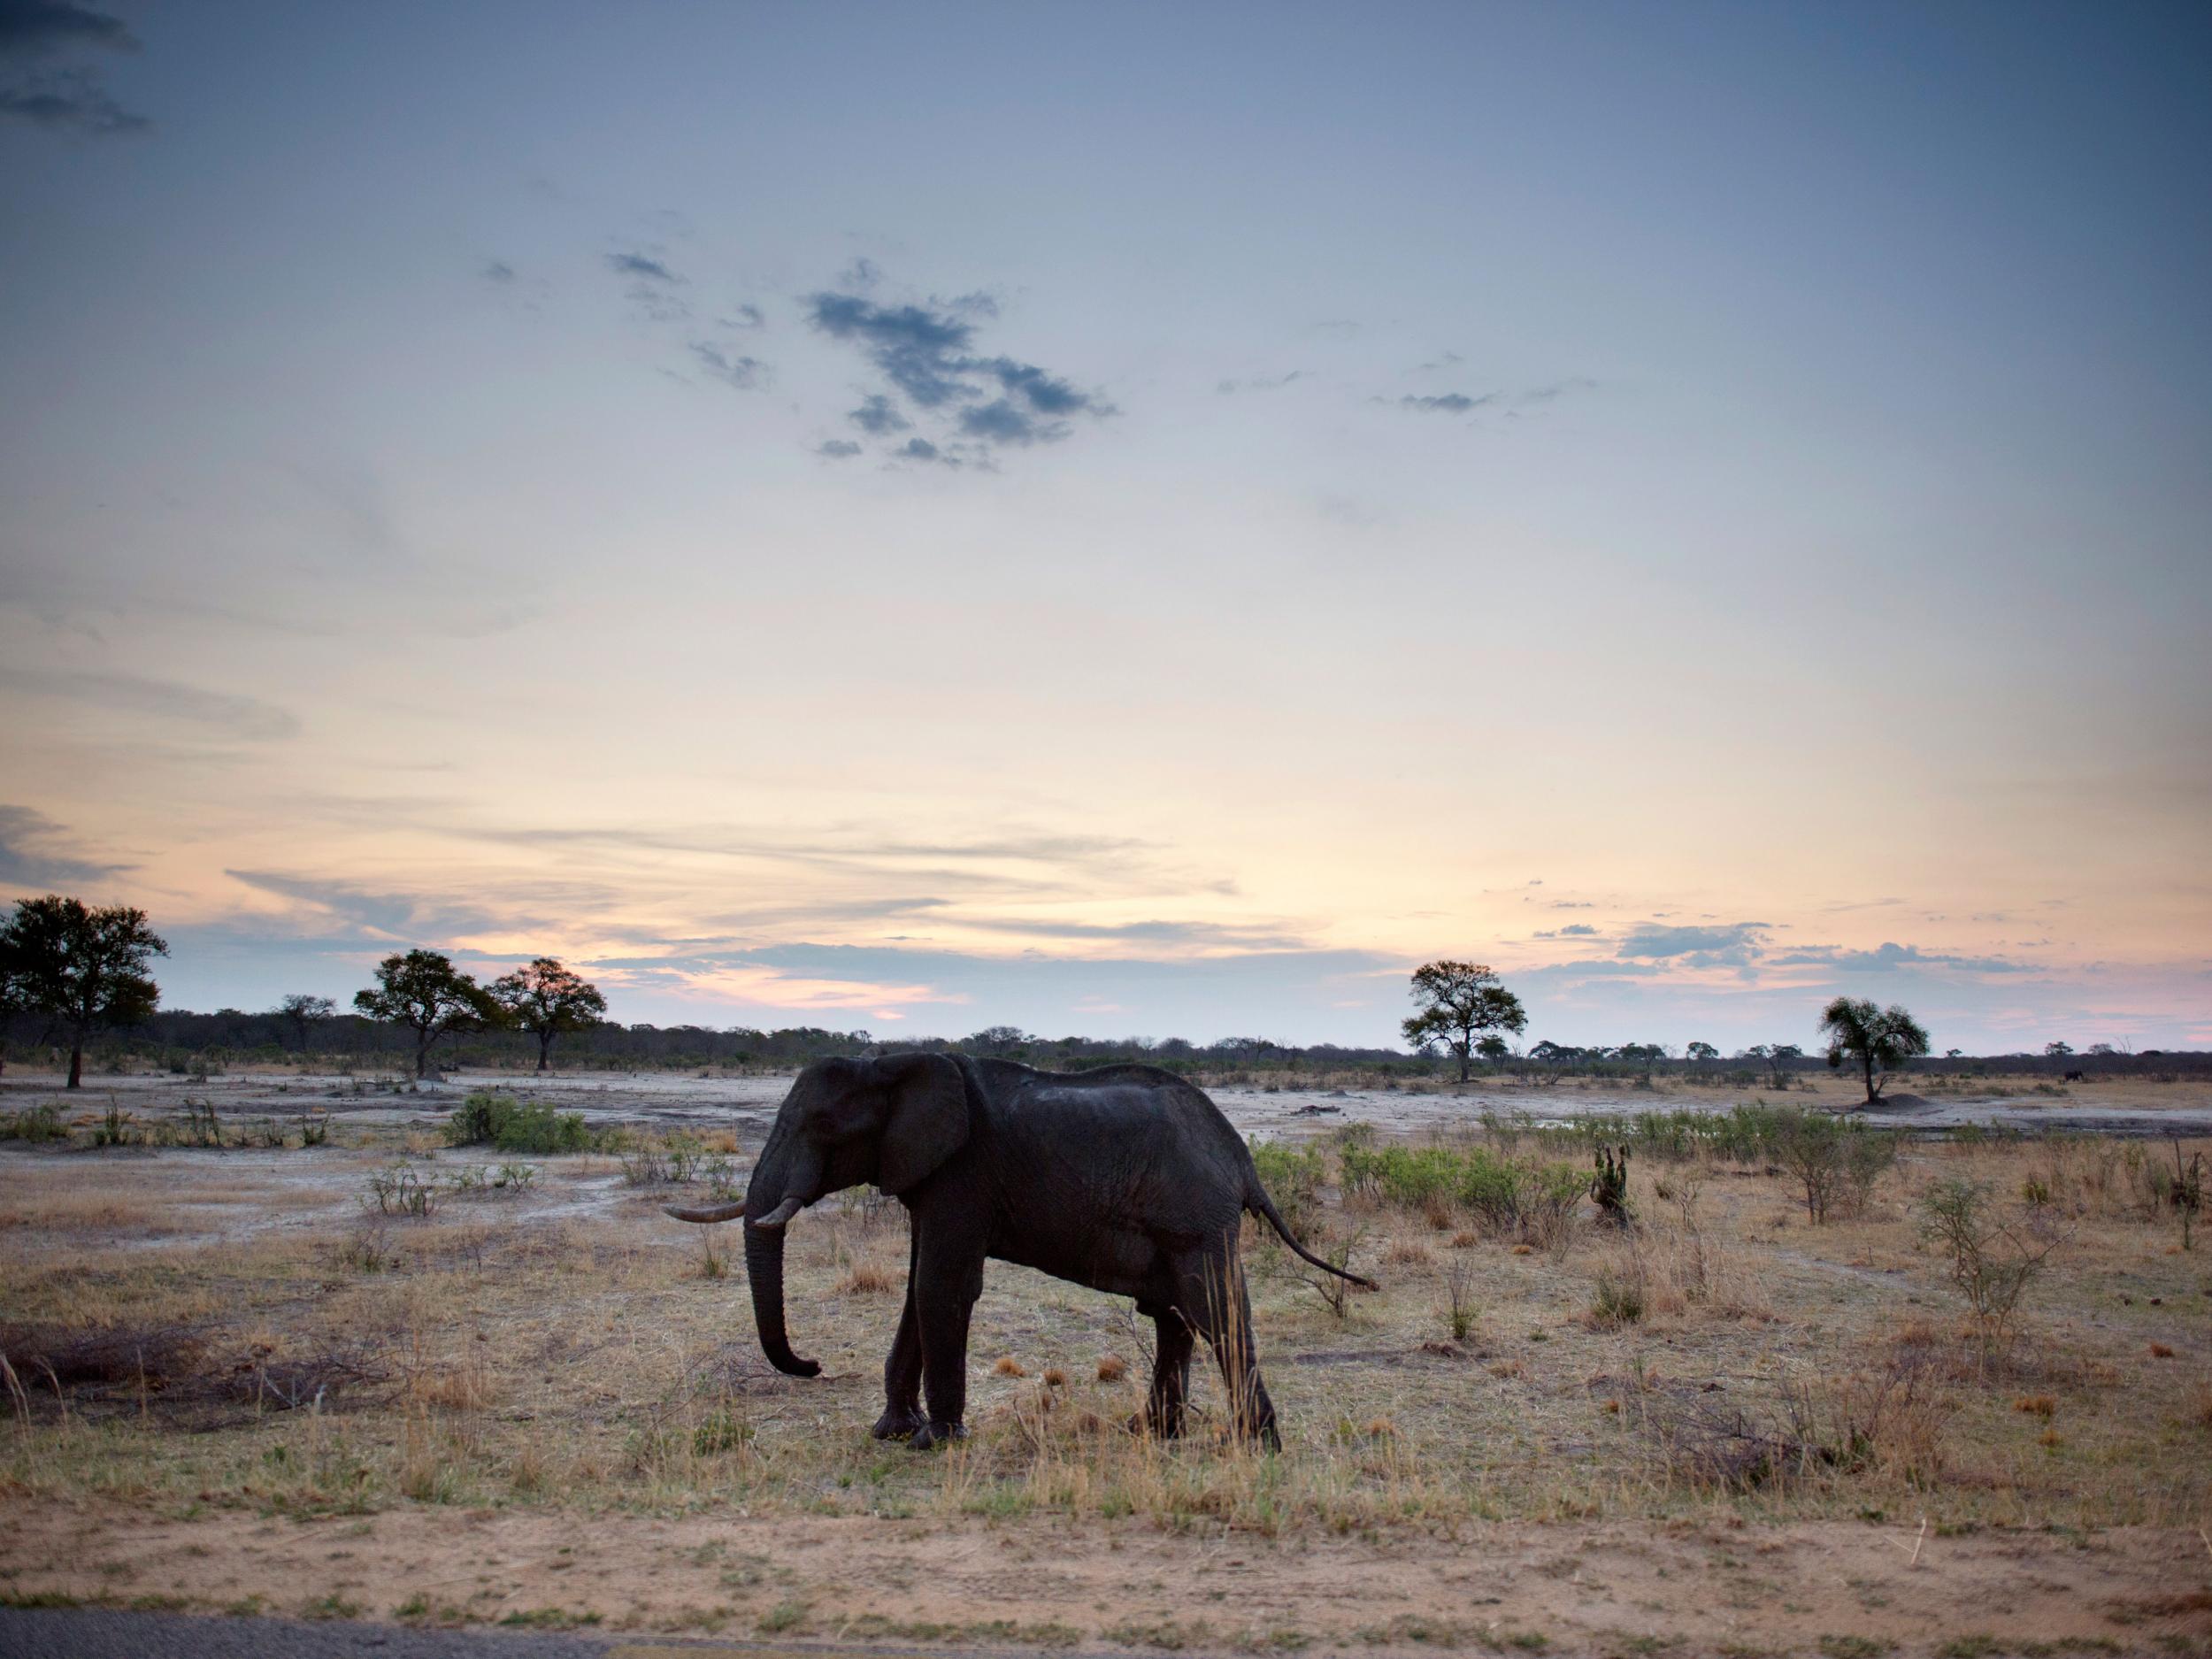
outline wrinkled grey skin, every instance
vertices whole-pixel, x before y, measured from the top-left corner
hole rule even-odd
[[[1006,1061],[910,1054],[817,1063],[802,1072],[781,1106],[742,1204],[668,1211],[693,1222],[745,1217],[745,1252],[758,1333],[765,1356],[781,1371],[810,1378],[821,1368],[790,1348],[783,1298],[784,1226],[797,1210],[841,1189],[871,1183],[898,1197],[910,1212],[911,1243],[906,1300],[884,1372],[887,1408],[872,1432],[925,1448],[963,1433],[969,1325],[987,1257],[1013,1262],[1134,1301],[1156,1323],[1158,1340],[1146,1422],[1163,1437],[1181,1432],[1194,1335],[1203,1334],[1217,1353],[1239,1431],[1279,1445],[1273,1407],[1257,1370],[1238,1244],[1243,1213],[1262,1217],[1307,1262],[1372,1289],[1372,1284],[1320,1261],[1295,1240],[1262,1187],[1245,1143],[1203,1092],[1165,1071],[1137,1065],[1056,1075]]]

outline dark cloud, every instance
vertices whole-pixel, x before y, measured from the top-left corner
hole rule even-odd
[[[936,462],[957,467],[960,464],[957,458],[944,454],[934,443],[918,436],[910,440],[894,452],[906,458],[927,462]]]
[[[516,280],[517,273],[511,265],[504,261],[495,259],[486,263],[480,272],[485,280],[498,284],[511,284]]]
[[[872,288],[879,280],[881,271],[873,261],[864,257],[856,257],[840,275],[840,281],[849,288]]]
[[[810,323],[822,334],[856,347],[916,411],[949,421],[950,431],[910,441],[896,451],[911,458],[958,459],[943,447],[942,439],[956,434],[986,450],[1058,441],[1069,435],[1072,416],[1105,417],[1117,412],[1110,403],[1036,365],[1005,356],[982,356],[977,351],[975,318],[995,318],[997,303],[982,293],[926,304],[880,305],[859,293],[823,291],[806,297]],[[909,429],[914,423],[883,394],[876,393],[849,417],[864,430],[877,437]]]
[[[1594,936],[1598,931],[1594,926],[1579,923],[1568,925],[1556,931],[1561,937]]]
[[[1473,397],[1458,392],[1431,396],[1402,396],[1397,401],[1398,406],[1417,411],[1452,414],[1465,413],[1495,401],[1497,394],[1493,393]]]
[[[280,741],[298,735],[299,723],[290,712],[253,697],[217,693],[180,683],[117,673],[45,672],[0,667],[0,687],[138,715],[161,717],[216,729],[235,737],[257,741]]]
[[[833,439],[826,441],[818,446],[817,453],[829,458],[848,458],[856,457],[862,453],[862,446],[856,442],[846,440]]]
[[[1041,422],[1005,397],[986,404],[974,405],[962,411],[958,426],[963,434],[984,442],[1024,446],[1064,435],[1065,423]]]
[[[609,266],[620,274],[647,280],[673,285],[684,280],[660,260],[634,251],[607,255]]]
[[[226,876],[248,887],[297,902],[311,905],[384,940],[443,942],[455,934],[494,930],[506,925],[526,927],[547,926],[546,918],[512,916],[442,897],[382,892],[342,880],[288,875],[281,872],[225,869]]]
[[[849,412],[848,419],[871,435],[882,436],[910,428],[912,423],[901,413],[888,397],[881,394],[873,394],[867,396],[860,406]]]
[[[92,72],[81,70],[66,70],[31,75],[0,88],[0,114],[57,130],[73,130],[93,135],[120,135],[147,131],[151,124],[147,119],[121,108],[106,92]]]
[[[42,56],[71,46],[89,46],[125,51],[137,50],[138,42],[120,19],[59,0],[0,0],[0,54],[21,57]]]
[[[725,326],[734,328],[748,329],[757,329],[764,326],[765,318],[759,307],[749,303],[738,305],[731,317],[723,319]]]
[[[0,887],[60,887],[102,880],[134,866],[88,860],[55,849],[53,844],[65,836],[64,828],[32,808],[0,804]]]
[[[695,341],[689,348],[705,372],[739,389],[753,389],[759,386],[768,366],[750,356],[731,357],[712,344]]]

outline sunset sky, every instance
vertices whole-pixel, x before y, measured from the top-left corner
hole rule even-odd
[[[262,1007],[291,990],[349,996],[388,950],[426,944],[490,971],[549,952],[600,981],[618,1018],[956,1035],[997,1023],[1057,1033],[1392,1042],[1413,964],[1444,954],[1493,963],[1530,1005],[1529,1041],[1801,1041],[1837,991],[1909,1004],[1943,1048],[2212,1044],[2212,10],[2200,5],[356,6],[0,0],[0,879],[142,905],[168,940],[167,1005]]]

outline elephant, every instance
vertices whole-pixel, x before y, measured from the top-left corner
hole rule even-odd
[[[1275,1410],[1257,1368],[1239,1245],[1242,1215],[1260,1217],[1308,1263],[1371,1290],[1376,1283],[1322,1260],[1297,1240],[1263,1187],[1247,1146],[1209,1096],[1186,1080],[1152,1066],[1120,1064],[1065,1075],[1008,1060],[900,1052],[872,1058],[821,1060],[804,1068],[785,1097],[741,1202],[666,1209],[676,1219],[701,1224],[743,1218],[744,1250],[758,1336],[764,1356],[780,1372],[810,1379],[821,1366],[793,1352],[786,1329],[783,1229],[801,1210],[837,1191],[871,1183],[902,1202],[910,1215],[910,1267],[904,1304],[884,1370],[886,1408],[872,1433],[925,1449],[964,1435],[970,1320],[987,1257],[1014,1263],[1133,1301],[1157,1329],[1155,1369],[1141,1424],[1164,1439],[1182,1432],[1194,1336],[1206,1337],[1222,1370],[1235,1430],[1279,1448]]]

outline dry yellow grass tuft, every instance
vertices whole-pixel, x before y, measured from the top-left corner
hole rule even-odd
[[[890,1294],[899,1287],[896,1277],[888,1270],[876,1263],[863,1261],[854,1263],[849,1271],[833,1286],[833,1294],[842,1296],[879,1295]]]
[[[1110,1382],[1118,1380],[1126,1375],[1128,1369],[1126,1361],[1118,1356],[1110,1354],[1101,1357],[1097,1363],[1096,1373],[1099,1381]]]
[[[1397,1239],[1393,1240],[1386,1252],[1386,1261],[1391,1265],[1400,1267],[1425,1266],[1433,1262],[1432,1254],[1425,1244],[1417,1240]]]
[[[2148,1351],[2151,1356],[2156,1358],[2171,1358],[2176,1356],[2176,1350],[2170,1346],[2162,1341],[2151,1341],[2148,1346]]]
[[[1066,1372],[1059,1367],[1049,1367],[1042,1374],[1042,1382],[1048,1388],[1061,1388],[1067,1386],[1068,1380]]]
[[[1025,1367],[1010,1356],[1001,1356],[993,1365],[994,1373],[1001,1376],[1018,1379],[1025,1377],[1029,1374]]]
[[[2013,1403],[2013,1409],[2019,1413],[2037,1416],[2047,1420],[2055,1415],[2057,1402],[2052,1396],[2045,1394],[2020,1396]]]

